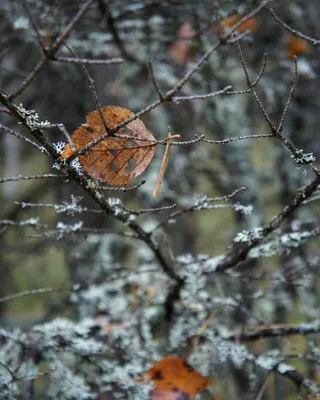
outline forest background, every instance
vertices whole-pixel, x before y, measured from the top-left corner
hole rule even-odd
[[[0,399],[152,399],[172,399],[315,399],[320,397],[319,218],[319,133],[320,3],[316,0],[245,1],[235,0],[150,0],[146,1],[68,0],[5,0],[0,3],[0,102],[1,200],[0,235]],[[172,382],[146,379],[146,372],[158,361],[172,354],[187,360],[195,370],[212,380],[201,393],[182,379]],[[117,142],[128,159],[124,169],[95,154],[110,147],[106,141],[87,145],[93,137],[98,140],[102,133]],[[141,177],[126,181],[131,168],[133,178],[137,167],[126,147],[142,145],[154,152]],[[95,109],[101,130],[79,145],[72,133],[86,122],[86,116]],[[134,135],[138,116],[157,142],[116,136]],[[163,159],[170,146],[168,163],[157,197],[153,196]],[[113,122],[106,106],[117,106],[130,110]],[[122,185],[115,186],[104,176],[122,176]],[[67,143],[71,152],[67,158],[60,157]],[[90,166],[84,161],[86,153],[90,157]],[[118,156],[118,149],[106,153]]]

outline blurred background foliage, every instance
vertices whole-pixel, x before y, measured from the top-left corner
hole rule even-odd
[[[153,334],[158,331],[159,354],[164,354],[170,348],[186,357],[189,351],[186,343],[166,345],[163,318],[155,303],[161,304],[166,287],[157,272],[121,284],[105,283],[103,279],[115,271],[137,272],[139,268],[157,268],[154,259],[144,244],[131,242],[113,235],[76,235],[59,241],[56,237],[29,238],[36,231],[29,227],[8,227],[0,229],[0,296],[43,287],[68,288],[75,284],[91,284],[81,295],[73,297],[63,291],[0,302],[0,326],[27,329],[58,317],[76,319],[105,317],[109,322],[123,322],[130,313],[136,315],[141,307],[154,313]],[[259,227],[276,215],[294,196],[297,189],[311,180],[311,172],[298,167],[286,148],[273,137],[215,145],[204,143],[172,147],[169,164],[159,195],[154,200],[152,193],[159,171],[164,149],[157,149],[156,157],[142,176],[147,183],[135,191],[117,195],[129,209],[159,207],[175,203],[187,207],[195,196],[225,196],[241,186],[247,188],[235,198],[242,204],[254,207],[252,214],[235,213],[233,209],[216,209],[187,213],[158,231],[158,244],[178,266],[199,255],[217,256],[224,253],[238,232]],[[231,16],[244,14],[257,5],[258,1],[214,0],[157,1],[99,0],[76,26],[67,42],[82,59],[121,57],[126,61],[120,65],[88,66],[102,105],[118,105],[136,112],[158,98],[146,67],[152,59],[156,78],[163,92],[170,89],[218,38],[221,23]],[[289,324],[312,321],[319,318],[319,242],[316,236],[309,242],[270,257],[253,258],[231,273],[213,277],[207,282],[210,296],[236,299],[239,306],[216,305],[209,329],[242,329],[257,322]],[[256,77],[261,67],[264,51],[268,54],[266,69],[259,83],[258,91],[270,116],[276,121],[280,119],[293,79],[293,53],[298,53],[299,83],[286,118],[284,135],[305,152],[319,156],[320,144],[319,46],[294,44],[291,36],[263,9],[249,27],[250,33],[240,41],[251,76]],[[143,122],[158,140],[167,136],[168,126],[184,140],[195,139],[195,134],[218,140],[246,135],[271,133],[251,94],[219,96],[207,99],[164,104],[143,117]],[[79,65],[51,61],[18,100],[27,109],[36,110],[41,120],[64,124],[70,133],[80,126],[95,105]],[[81,204],[94,209],[93,201],[71,182],[51,179],[1,183],[1,220],[24,220],[35,217],[53,229],[58,221],[66,224],[75,222],[74,216],[58,214],[50,207],[25,208],[15,202],[59,204],[70,201],[71,195],[83,197]],[[0,5],[1,31],[0,86],[7,93],[13,92],[34,67],[40,56],[39,46],[22,1],[3,0]],[[227,45],[214,53],[181,90],[183,96],[210,93],[232,84],[233,90],[246,90],[246,82],[236,45]],[[5,177],[56,172],[46,156],[30,149],[28,144],[1,130],[0,149],[1,153],[0,176]],[[230,360],[205,371],[215,375],[215,387],[224,399],[254,399],[264,380],[262,375],[252,369],[239,368]],[[80,0],[27,0],[27,4],[45,41],[50,45],[82,4]],[[318,0],[280,0],[271,4],[279,16],[292,27],[312,37],[320,38],[320,4]],[[298,335],[286,338],[262,339],[247,346],[256,355],[275,347],[285,353],[303,353],[308,351],[311,342],[317,344],[320,335],[306,338]],[[282,227],[282,233],[312,230],[319,223],[319,204],[315,201],[298,210]],[[272,374],[262,399],[297,399],[295,386],[283,377]],[[120,231],[125,228],[107,216],[84,214],[78,218],[86,226]],[[292,357],[289,362],[308,378],[320,382],[319,363]],[[169,212],[139,215],[139,221],[144,228],[152,230]],[[39,398],[68,398],[68,391],[44,393],[46,378],[36,385]],[[173,328],[188,342],[201,321],[193,310],[195,322],[184,328]],[[10,117],[1,112],[1,123],[25,135],[25,130]],[[66,140],[58,129],[48,129],[45,134],[54,143]],[[70,57],[68,50],[62,46],[60,56]]]

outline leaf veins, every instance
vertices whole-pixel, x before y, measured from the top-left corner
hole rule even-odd
[[[108,137],[92,147],[84,154],[79,156],[79,160],[86,173],[95,179],[102,182],[117,186],[125,186],[130,184],[132,177],[136,177],[144,171],[151,161],[156,151],[156,141],[140,119],[132,121],[118,131],[117,134],[122,134],[129,135],[131,138],[121,138],[112,136]],[[100,137],[106,133],[104,125],[98,110],[89,113],[86,118],[86,123],[79,127],[72,135],[72,142],[76,151],[80,150],[91,141]],[[107,106],[102,108],[103,115],[107,124],[111,129],[122,121],[134,115],[130,110],[116,106]],[[69,157],[73,154],[70,144],[67,144],[64,151],[61,156],[62,159]]]

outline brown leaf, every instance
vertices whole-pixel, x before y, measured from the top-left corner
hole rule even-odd
[[[195,370],[183,359],[177,356],[167,356],[155,363],[153,367],[144,374],[144,378],[147,377],[155,384],[155,388],[151,391],[151,400],[177,400],[179,399],[192,400],[196,394],[212,383],[210,379],[203,376]]]
[[[131,178],[139,175],[144,171],[151,161],[155,153],[156,147],[156,142],[153,136],[147,129],[141,120],[136,119],[117,131],[117,134],[125,134],[135,137],[131,139],[126,138],[110,137],[103,140],[91,148],[83,155],[79,155],[79,160],[84,170],[92,177],[102,182],[106,182],[112,185],[121,186],[130,184]],[[80,150],[94,139],[98,138],[106,133],[104,125],[98,110],[89,113],[86,118],[86,123],[79,127],[72,135],[72,142],[76,150]],[[105,106],[102,110],[105,120],[109,128],[112,128],[122,121],[134,115],[130,110],[116,106]],[[73,154],[70,144],[67,144],[61,158],[67,158]]]
[[[237,29],[238,32],[244,32],[248,30],[252,32],[256,32],[258,30],[259,26],[255,18],[253,17],[252,17],[240,25]],[[243,16],[239,14],[237,15],[230,16],[220,21],[220,26],[222,30],[223,30],[228,27],[228,28],[232,28],[236,23],[240,21]]]
[[[288,34],[285,39],[285,43],[286,57],[291,59],[292,58],[296,55],[297,56],[303,55],[309,51],[309,47],[308,43],[304,40]]]

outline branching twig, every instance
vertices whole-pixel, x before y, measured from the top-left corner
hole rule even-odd
[[[212,209],[217,208],[233,208],[233,205],[217,204],[210,204],[218,201],[229,201],[239,192],[246,189],[243,187],[236,190],[229,195],[220,197],[212,198],[205,198],[188,207],[182,209],[172,213],[157,225],[153,230],[154,233],[157,230],[162,227],[170,221],[175,219],[186,213],[197,211]]]
[[[83,190],[89,194],[92,198],[108,216],[112,216],[123,223],[125,223],[150,249],[154,254],[165,274],[176,282],[182,284],[183,281],[175,271],[157,245],[151,237],[149,233],[142,229],[140,225],[133,221],[127,221],[127,215],[121,213],[116,215],[113,209],[101,195],[84,176],[80,176],[67,162],[66,170],[68,177],[74,180]],[[47,139],[39,128],[32,128],[29,126],[25,116],[20,112],[16,105],[11,102],[7,97],[0,92],[0,100],[12,113],[29,131],[41,144],[53,158],[56,162],[60,162],[60,155],[51,143]]]
[[[320,176],[317,175],[310,184],[297,191],[296,196],[292,199],[290,203],[285,206],[281,212],[266,225],[261,230],[257,237],[248,242],[234,244],[221,262],[217,265],[216,271],[220,271],[237,266],[241,262],[245,261],[250,250],[255,247],[280,226],[284,219],[293,214],[301,204],[313,194],[317,189],[320,182]]]
[[[39,289],[35,289],[23,291],[15,294],[11,294],[0,298],[0,303],[6,302],[12,300],[19,298],[36,295],[41,294],[51,293],[60,292],[71,292],[75,291],[73,289],[63,288],[57,288],[59,289],[51,288],[41,288]]]
[[[86,0],[82,5],[79,10],[70,22],[62,33],[56,40],[50,48],[45,51],[38,63],[34,69],[29,75],[22,83],[18,89],[8,97],[8,100],[12,101],[26,89],[32,82],[40,71],[46,66],[49,61],[49,57],[52,57],[58,51],[62,44],[71,32],[76,24],[82,17],[92,4],[93,4],[94,0]]]
[[[1,123],[0,125],[0,129],[2,129],[14,136],[30,144],[42,153],[49,154],[46,149],[42,146],[39,146],[38,144],[24,136],[3,125]]]
[[[103,114],[101,105],[95,88],[94,81],[91,77],[87,69],[84,64],[80,62],[79,64],[85,77],[88,86],[90,90],[94,100],[97,109],[100,115],[101,120],[104,126],[106,133],[110,135],[110,129],[107,124],[104,114]],[[65,46],[73,56],[77,59],[77,55],[73,49],[66,43],[64,43]]]
[[[216,50],[225,45],[239,26],[258,13],[271,0],[263,0],[256,8],[242,18],[239,22],[235,24],[231,30],[224,35],[220,37],[220,40],[208,50],[192,68],[179,80],[175,86],[164,94],[162,99],[159,99],[141,110],[132,116],[122,121],[111,129],[110,132],[103,135],[93,140],[74,153],[68,158],[70,161],[83,154],[91,148],[106,138],[115,133],[124,126],[154,109],[163,103],[171,101],[178,91],[188,82],[195,72],[199,70]]]
[[[284,108],[278,128],[271,119],[261,101],[256,91],[253,87],[253,85],[249,76],[249,73],[239,41],[235,41],[236,45],[238,49],[239,54],[248,86],[251,90],[257,104],[268,124],[273,135],[281,141],[291,152],[294,157],[298,160],[302,160],[302,163],[308,164],[304,160],[304,155],[287,139],[281,134],[283,127],[284,119],[287,113],[291,100],[296,88],[298,75],[298,71],[297,60],[294,56],[295,69],[294,74],[294,78],[287,102]],[[318,176],[320,176],[320,171],[315,167],[311,165],[312,171]]]

